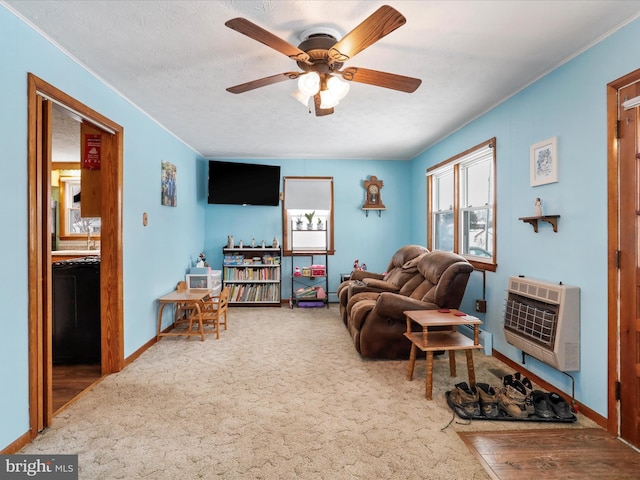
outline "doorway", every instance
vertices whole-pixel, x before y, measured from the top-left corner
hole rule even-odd
[[[640,112],[637,106],[626,109],[622,105],[626,100],[640,96],[640,69],[609,84],[607,88],[608,146],[608,363],[608,431],[640,449],[640,312],[638,307],[640,300],[640,150]]]
[[[84,125],[82,117],[52,101],[51,144],[51,205],[52,311],[52,398],[54,415],[101,379],[100,298],[99,274],[100,270],[100,240],[101,218],[82,215],[82,189],[91,194],[92,185],[82,181],[81,163],[83,147],[82,141],[87,133],[93,134],[96,127]]]
[[[123,128],[119,125],[32,74],[28,74],[28,133],[29,279],[29,397],[30,435],[33,439],[40,431],[51,424],[54,410],[52,395],[53,376],[52,359],[52,285],[51,236],[52,212],[50,207],[51,187],[52,105],[55,103],[79,115],[83,122],[102,132],[100,184],[102,195],[99,205],[100,215],[102,223],[100,264],[100,374],[105,375],[120,371],[124,365],[122,266],[122,192]]]

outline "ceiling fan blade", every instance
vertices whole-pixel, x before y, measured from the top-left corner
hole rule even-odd
[[[228,92],[236,94],[243,93],[248,91],[266,86],[288,80],[296,79],[301,74],[297,72],[287,72],[283,73],[237,85],[226,89]]]
[[[314,95],[314,103],[316,116],[324,116],[329,115],[334,113],[334,108],[323,109],[320,107],[321,103],[321,98],[319,93],[318,93]]]
[[[329,51],[329,57],[335,62],[344,62],[351,58],[360,52],[406,23],[406,18],[396,10],[388,5],[384,5],[376,11],[334,45]]]
[[[243,18],[235,18],[224,22],[226,26],[253,39],[266,45],[296,61],[308,62],[310,55],[257,25]]]
[[[339,72],[345,80],[361,83],[402,91],[408,93],[412,93],[420,86],[422,81],[420,79],[389,73],[357,67],[349,67]]]

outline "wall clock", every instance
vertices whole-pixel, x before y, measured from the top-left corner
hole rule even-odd
[[[381,197],[381,189],[383,186],[383,180],[378,180],[376,176],[370,176],[369,179],[364,181],[364,186],[366,193],[365,202],[362,208],[365,210],[373,209],[376,210],[382,210],[386,208],[382,202]]]

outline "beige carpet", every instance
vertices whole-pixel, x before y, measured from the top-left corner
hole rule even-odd
[[[122,372],[110,376],[56,417],[53,425],[19,453],[79,454],[80,479],[332,479],[483,479],[490,478],[459,437],[457,431],[532,429],[547,428],[547,424],[456,420],[447,428],[453,417],[443,394],[459,381],[467,381],[464,355],[458,354],[458,378],[449,377],[446,357],[435,360],[433,401],[424,399],[424,360],[417,362],[413,382],[406,381],[406,361],[364,361],[357,353],[334,304],[330,309],[231,308],[228,328],[218,341],[210,335],[204,343],[194,338],[165,337]],[[511,373],[505,365],[476,351],[476,379],[498,386],[500,381],[495,372]],[[595,427],[594,423],[582,418],[565,428]]]

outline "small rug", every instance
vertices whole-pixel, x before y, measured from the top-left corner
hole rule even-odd
[[[640,453],[599,428],[560,428],[532,430],[469,432],[458,432],[459,436],[484,467],[493,480],[518,480],[540,478],[549,479],[608,479],[637,479],[640,471]]]

